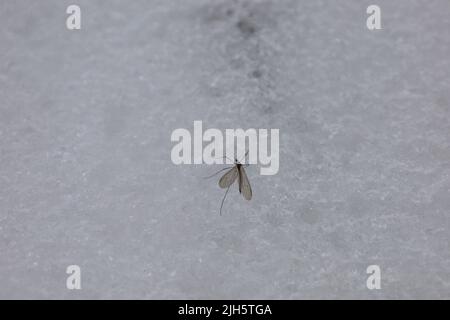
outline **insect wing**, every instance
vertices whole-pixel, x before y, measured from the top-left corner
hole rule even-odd
[[[243,167],[240,168],[241,173],[240,180],[240,190],[246,200],[251,200],[252,196],[252,190],[248,179],[245,171]]]
[[[235,166],[223,175],[219,181],[219,186],[222,188],[228,188],[236,179],[238,175],[238,171],[236,167],[237,166]]]

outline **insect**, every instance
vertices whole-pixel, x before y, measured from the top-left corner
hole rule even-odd
[[[234,164],[232,167],[225,168],[221,170],[213,175],[206,178],[211,177],[225,170],[229,169],[220,179],[218,184],[222,189],[226,188],[227,189],[221,203],[220,210],[220,216],[222,213],[222,209],[227,195],[230,188],[237,179],[238,181],[239,193],[241,193],[246,200],[251,200],[252,196],[252,190],[247,176],[244,168],[249,166],[241,164],[235,157]],[[244,159],[247,155],[248,151],[244,156]]]

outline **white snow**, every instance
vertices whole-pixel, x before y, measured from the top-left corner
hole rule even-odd
[[[382,30],[369,31],[366,26],[366,7],[372,3],[353,0],[304,1],[110,0],[43,1],[21,0],[0,2],[0,282],[0,298],[124,299],[217,298],[249,299],[350,298],[363,299],[450,298],[450,90],[450,1],[437,0],[431,5],[419,0],[377,1],[382,11]],[[248,203],[234,187],[226,200],[222,217],[218,212],[223,193],[215,179],[202,179],[222,167],[202,165],[174,166],[170,159],[172,130],[191,127],[195,119],[210,128],[280,128],[280,170],[276,176],[260,176],[257,166],[246,169],[253,188],[253,199]],[[75,2],[82,9],[82,29],[76,32],[65,29],[66,7]],[[74,264],[81,266],[82,290],[66,290],[66,266]],[[373,263],[381,266],[381,290],[366,289],[366,268]]]

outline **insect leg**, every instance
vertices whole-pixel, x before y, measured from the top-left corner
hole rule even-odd
[[[233,167],[227,167],[225,168],[224,168],[218,171],[212,175],[205,177],[202,178],[207,179],[215,176],[221,172],[228,169],[230,169]]]
[[[222,200],[220,210],[220,215],[222,215],[222,208],[226,197],[229,190],[231,186],[232,185],[228,186],[228,187]]]

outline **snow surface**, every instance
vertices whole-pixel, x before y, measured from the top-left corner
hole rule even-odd
[[[449,0],[426,2],[417,0],[375,1],[382,9],[382,30],[368,31],[366,8],[374,1],[280,1],[134,0],[14,1],[0,0],[0,298],[86,299],[159,299],[182,298],[311,299],[450,298],[450,13]],[[202,179],[222,166],[173,165],[170,159],[172,131],[177,128],[193,129],[193,120],[202,120],[205,128],[280,128],[280,172],[273,176],[261,176],[255,165],[247,170],[253,189],[253,200],[246,202],[234,187],[225,203],[223,217],[218,214],[223,191],[214,179]],[[69,32],[65,25],[67,5],[75,3],[82,7],[82,30]],[[82,290],[66,290],[66,266],[74,264],[82,267]],[[381,290],[366,289],[366,268],[373,263],[381,267]]]

